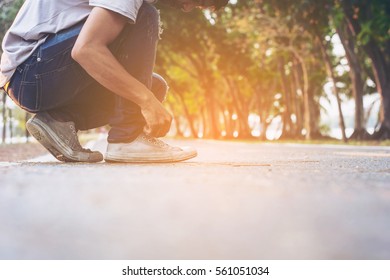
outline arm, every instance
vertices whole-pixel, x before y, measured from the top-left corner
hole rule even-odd
[[[72,51],[72,58],[80,64],[86,71],[93,78],[102,85],[116,94],[133,102],[140,106],[143,115],[147,125],[146,132],[153,136],[164,136],[169,130],[172,119],[172,117],[165,109],[150,90],[127,72],[117,60],[111,52],[108,47],[119,35],[128,20],[124,17],[114,12],[99,7],[95,7],[92,11],[83,27]]]

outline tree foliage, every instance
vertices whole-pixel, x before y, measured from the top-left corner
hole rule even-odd
[[[381,123],[386,124],[390,119],[386,114],[386,89],[380,82],[380,68],[389,69],[375,61],[374,54],[382,56],[382,61],[388,64],[389,54],[389,5],[385,1],[291,0],[256,0],[252,1],[236,1],[224,9],[223,13],[197,12],[186,15],[163,7],[161,12],[165,28],[160,47],[157,68],[165,74],[172,86],[173,99],[169,102],[185,110],[188,114],[179,113],[185,130],[190,125],[193,136],[202,135],[215,138],[232,136],[249,137],[252,129],[248,124],[248,120],[258,115],[261,137],[265,138],[266,129],[275,118],[281,120],[282,128],[282,137],[295,138],[310,138],[322,137],[320,114],[322,107],[320,101],[327,96],[324,90],[324,85],[331,83],[338,101],[340,125],[345,131],[344,115],[341,109],[342,95],[348,96],[353,93],[352,97],[355,101],[355,128],[360,138],[367,137],[365,130],[366,121],[363,103],[363,95],[373,92],[367,85],[367,80],[374,80],[376,89],[382,96],[382,113]],[[344,39],[343,44],[347,53],[345,58],[334,55],[331,39],[338,35]],[[348,59],[348,69],[343,59]],[[342,65],[345,71],[338,71]]]
[[[355,109],[353,124],[355,132],[352,136],[362,140],[371,136],[367,132],[367,115],[372,110],[363,104],[363,96],[379,91],[381,98],[381,113],[378,117],[378,128],[373,137],[377,139],[390,139],[390,1],[368,0],[231,0],[231,4],[217,13],[210,11],[195,11],[186,14],[159,4],[164,30],[159,46],[156,71],[166,77],[172,91],[167,104],[174,114],[178,135],[213,138],[254,137],[266,139],[267,131],[275,130],[275,124],[279,124],[280,132],[278,137],[299,139],[304,138],[309,139],[322,137],[328,131],[321,121],[321,114],[326,112],[323,106],[324,100],[330,100],[329,92],[324,91],[329,85],[336,101],[343,138],[347,142],[346,127],[348,123],[342,109],[342,103],[347,99],[354,99]],[[4,35],[23,0],[1,0],[0,5],[0,37]],[[335,54],[334,43],[339,36],[346,55]]]

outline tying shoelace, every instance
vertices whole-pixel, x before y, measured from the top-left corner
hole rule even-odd
[[[144,134],[143,136],[142,134],[142,139],[147,141],[152,144],[157,145],[163,148],[169,147],[169,145],[162,141],[154,137],[152,137],[148,135]]]

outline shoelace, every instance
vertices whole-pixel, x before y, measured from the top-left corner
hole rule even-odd
[[[149,136],[145,134],[141,136],[143,137],[142,138],[150,143],[154,144],[155,145],[159,146],[163,148],[168,148],[169,146],[169,145],[162,141],[154,137]]]
[[[74,150],[88,153],[92,153],[93,152],[89,149],[83,148],[80,143],[77,136],[77,132],[74,125],[73,124],[69,124],[71,125],[69,126],[75,139],[74,144]]]

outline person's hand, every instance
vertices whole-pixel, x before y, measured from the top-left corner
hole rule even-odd
[[[117,95],[131,101],[140,106],[142,114],[146,122],[144,132],[153,137],[161,137],[166,135],[170,128],[172,120],[172,116],[168,113],[151,91],[143,84],[129,73],[116,58],[110,50],[110,46],[120,34],[128,21],[125,17],[115,12],[99,7],[94,7],[82,29],[72,50],[72,58],[79,63],[84,70],[101,85],[113,92]]]
[[[149,103],[143,108],[141,108],[141,111],[146,123],[144,130],[145,133],[153,137],[163,137],[169,132],[172,120],[172,116],[163,106],[157,99],[153,99],[153,101]]]

